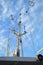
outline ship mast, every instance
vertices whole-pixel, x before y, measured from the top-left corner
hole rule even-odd
[[[11,29],[13,25],[12,24],[13,20],[14,22],[14,18],[12,14],[10,17],[11,22],[10,20],[10,24],[9,33],[8,41],[6,53],[6,56],[9,56],[10,49],[10,45],[11,37]]]
[[[17,56],[20,56],[20,50],[19,46],[21,45],[22,56],[23,56],[23,52],[22,41],[21,37],[27,33],[24,28],[24,32],[22,33],[20,33],[21,29],[21,18],[18,22],[18,32],[17,34],[15,30],[12,30],[12,31],[16,36],[18,40],[17,46],[17,50],[15,52],[14,50],[13,57],[16,53]]]
[[[15,56],[20,56],[20,45],[21,45],[22,57],[23,55],[23,48],[22,41],[21,37],[27,33],[25,30],[25,25],[24,28],[24,32],[23,33],[19,32],[21,31],[21,17],[20,19],[18,22],[18,34],[17,31],[13,30],[10,29],[10,34],[8,40],[7,50],[7,54],[5,55],[9,56],[10,44],[10,40],[11,32],[13,32],[16,36],[18,40],[17,46],[17,50],[14,50],[13,56],[17,55]],[[29,8],[34,6],[34,1],[32,0],[33,1],[28,1],[29,6],[25,13],[28,13]],[[14,18],[12,14],[11,15],[11,24],[9,25],[14,26],[12,25],[11,25],[14,20]],[[20,15],[21,16],[21,12]]]

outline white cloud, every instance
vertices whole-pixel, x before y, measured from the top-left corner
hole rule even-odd
[[[0,50],[1,52],[3,48],[0,46]]]
[[[4,0],[2,0],[1,3],[0,3],[3,8],[3,10],[2,15],[6,14],[7,10],[7,6]]]
[[[4,20],[6,17],[7,10],[7,6],[4,0],[1,0],[0,3],[2,7],[3,7],[2,12],[0,16],[0,20]]]
[[[24,5],[20,12],[21,12],[22,15],[20,16],[23,17],[21,16],[26,14],[25,13],[26,8],[25,10],[25,5]]]
[[[34,32],[34,28],[30,28],[32,29],[28,30],[28,35],[29,35]]]
[[[0,29],[0,34],[4,33],[5,31],[3,28],[1,31]]]
[[[23,25],[24,23],[25,22],[29,22],[30,18],[29,20],[29,16],[23,16],[21,19]]]
[[[7,46],[6,42],[7,40],[8,39],[3,36],[1,36],[0,39],[0,52],[1,50],[3,53],[4,48],[5,50]],[[5,52],[5,51],[4,50],[4,52]]]
[[[34,25],[33,21],[32,23],[31,23],[27,25],[26,26],[26,30],[29,30],[30,27],[31,29]]]
[[[7,6],[4,0],[0,3],[3,3],[1,4],[3,7],[3,14],[6,14],[7,10]]]
[[[7,2],[4,1],[6,0],[2,0],[0,3],[3,8],[2,15],[1,13],[0,20],[3,20],[1,21],[5,22],[5,20],[8,16],[9,18],[11,14],[15,15],[16,13],[16,11],[13,11],[12,8],[9,7],[9,3],[10,5],[9,1]]]
[[[15,6],[15,7],[17,11],[22,7],[23,1],[24,0],[18,0]]]

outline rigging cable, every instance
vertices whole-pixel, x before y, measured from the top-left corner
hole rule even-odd
[[[22,57],[24,57],[23,49],[22,38],[20,42],[21,44],[21,45]]]
[[[29,36],[31,36],[31,40],[33,44],[33,47],[32,47],[35,55],[36,52],[35,50],[34,43],[32,37],[32,35]],[[26,37],[28,41],[28,37],[26,35]]]
[[[24,56],[23,50],[23,46],[21,36],[20,38],[21,47],[22,57]],[[22,14],[20,12],[20,22],[21,20],[21,16]],[[20,32],[21,30],[21,25],[20,27]]]

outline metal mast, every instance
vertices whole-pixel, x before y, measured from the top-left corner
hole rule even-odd
[[[22,54],[23,57],[23,50],[22,45],[22,41],[21,37],[27,33],[24,29],[24,32],[22,33],[20,33],[21,29],[21,18],[18,22],[18,32],[17,34],[15,30],[11,30],[17,37],[18,41],[17,45],[17,49],[18,50],[14,51],[13,57],[17,52],[17,56],[20,56],[20,49],[19,47],[21,44]]]
[[[22,49],[23,45],[22,47],[22,41],[21,37],[27,33],[25,30],[25,25],[24,28],[24,32],[23,33],[19,32],[21,31],[21,18],[18,22],[18,34],[15,30],[11,30],[10,28],[10,34],[8,39],[7,52],[7,56],[9,56],[10,44],[10,40],[11,32],[13,32],[16,36],[18,40],[17,46],[17,50],[13,52],[15,53],[13,54],[14,56],[16,51],[17,52],[17,56],[20,56],[20,50],[19,46],[21,45],[22,57],[23,55],[23,47]],[[29,8],[34,6],[34,2],[32,1],[28,1],[29,6],[27,10],[26,9],[26,13],[28,13],[28,10]],[[11,17],[11,24],[9,25],[14,26],[12,25],[11,25],[14,20],[14,18],[12,14]],[[21,16],[21,13],[20,14]],[[12,28],[12,27],[11,26],[11,28]]]
[[[11,15],[10,18],[11,21],[10,22],[9,34],[8,41],[6,53],[6,56],[9,56],[10,49],[10,45],[11,37],[11,29],[13,25],[12,24],[13,20],[14,21],[13,15]]]
[[[8,38],[8,43],[7,47],[6,56],[9,56],[10,44],[10,38]]]

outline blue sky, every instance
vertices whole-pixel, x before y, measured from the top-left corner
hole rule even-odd
[[[18,21],[20,18],[19,14],[22,13],[21,18],[21,22],[22,20],[21,25],[21,34],[24,30],[24,24],[26,26],[26,30],[28,33],[22,37],[22,41],[24,41],[22,43],[23,45],[24,57],[32,57],[36,56],[37,51],[41,49],[42,47],[43,49],[43,0],[34,0],[33,1],[34,5],[32,6],[28,5],[31,4],[28,2],[33,0],[31,0],[0,0],[0,56],[6,56],[6,51],[8,42],[8,38],[10,33],[9,31],[9,27],[11,27],[11,28],[16,30],[18,33],[18,24],[17,26]],[[11,32],[11,36],[9,37],[11,37],[10,46],[10,51],[9,56],[12,56],[13,52],[16,48],[17,39],[15,35],[12,33]],[[11,19],[10,21],[10,15],[12,14],[14,18],[14,21],[12,23],[13,26],[12,27],[10,26],[11,22],[10,23]],[[24,13],[27,11],[28,9],[28,13]],[[41,52],[42,53],[43,55],[43,52]]]

